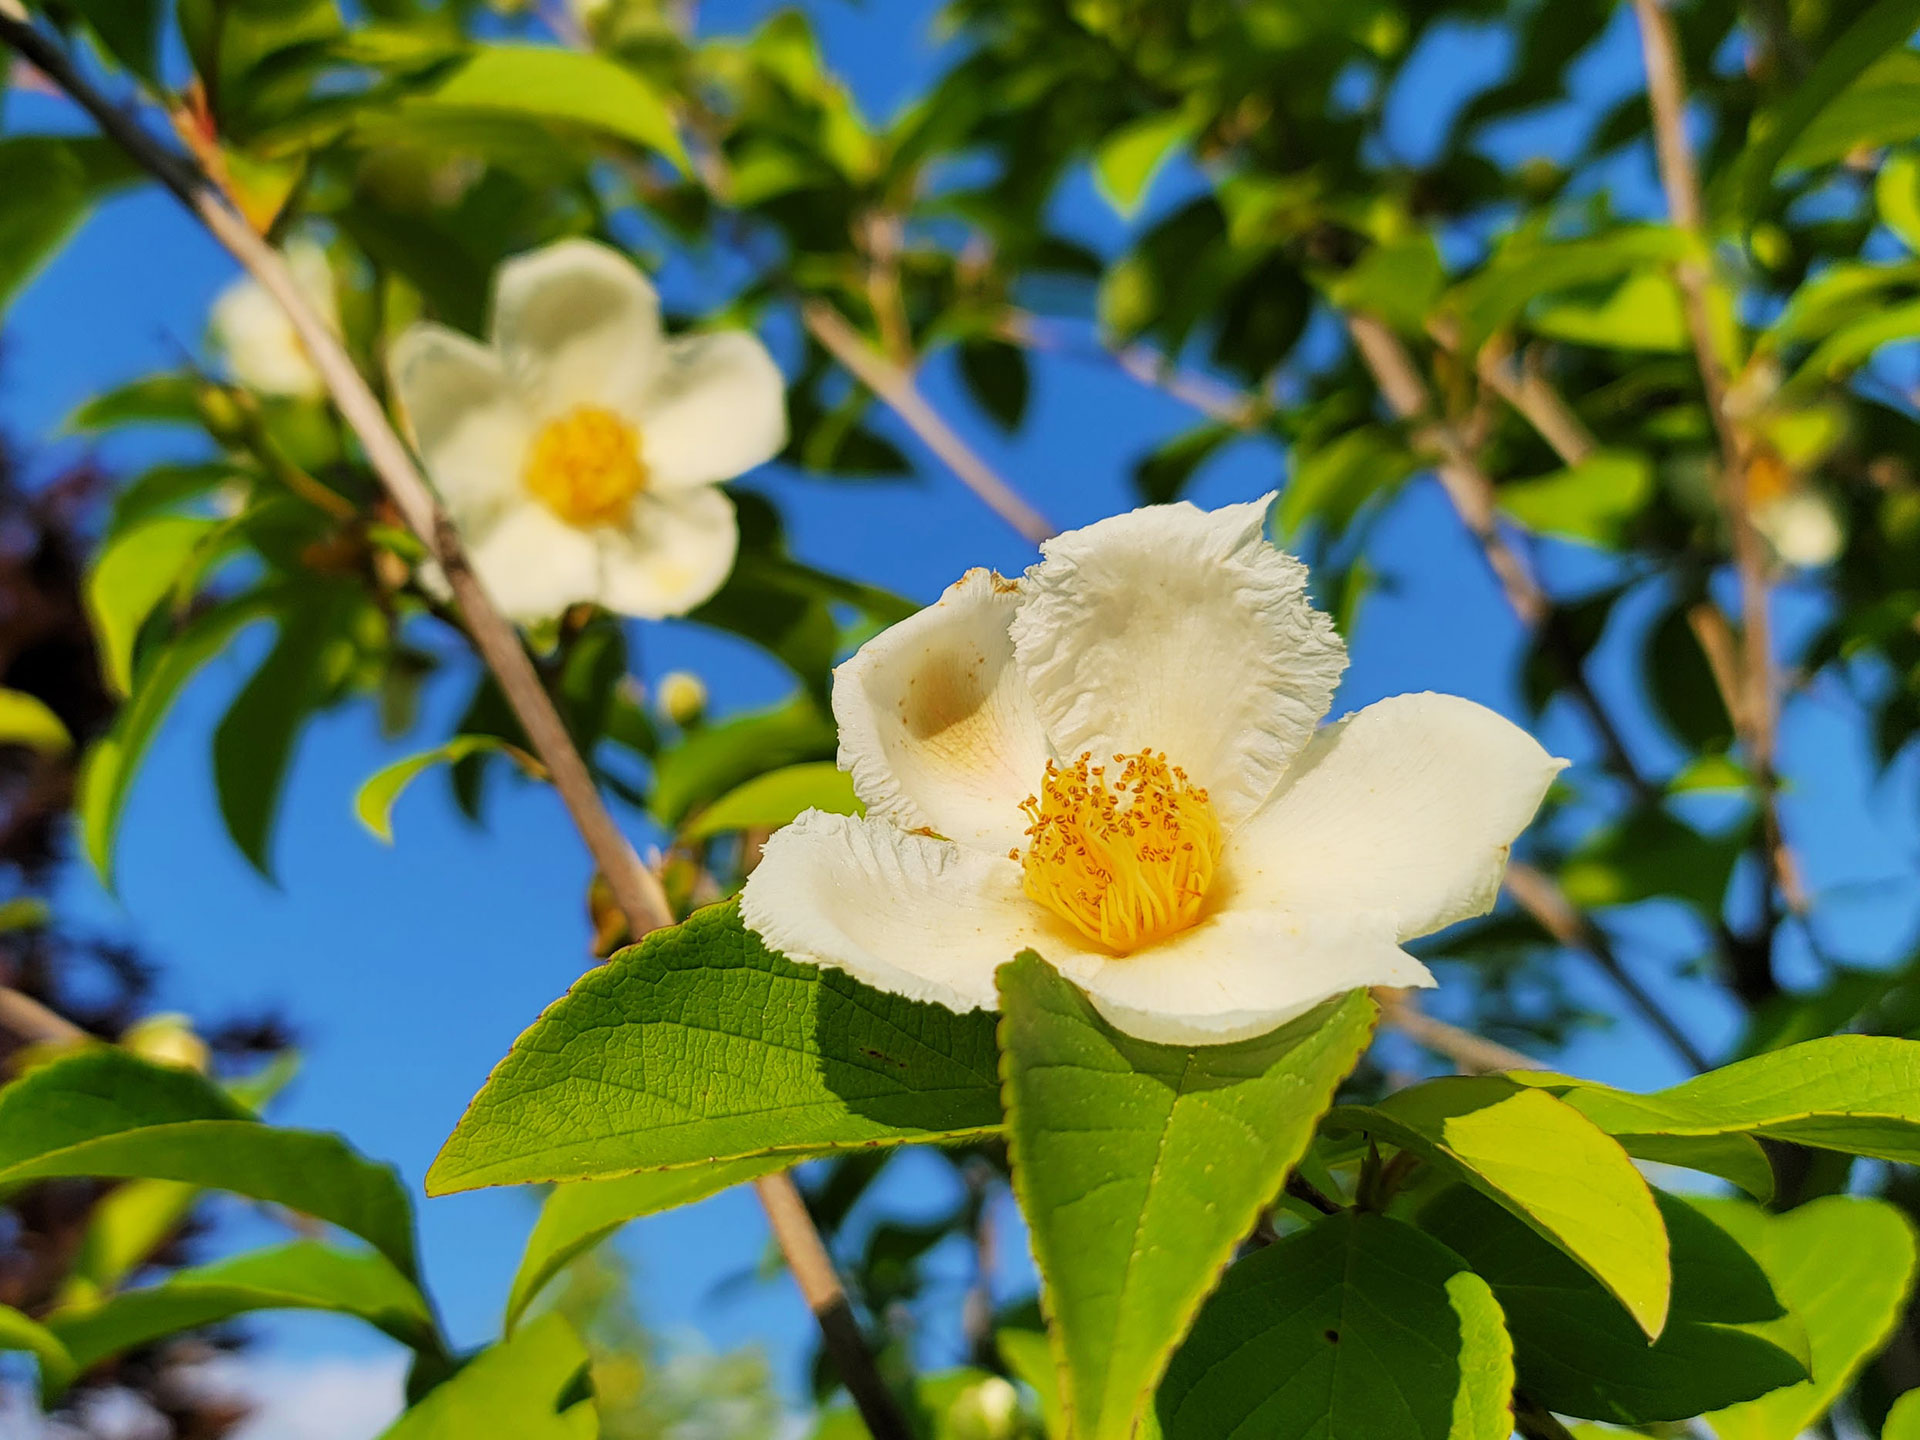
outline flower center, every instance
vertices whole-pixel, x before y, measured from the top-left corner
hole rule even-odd
[[[1029,820],[1027,853],[1010,852],[1023,866],[1023,889],[1028,896],[1061,916],[1092,940],[1123,954],[1196,923],[1222,849],[1222,832],[1205,790],[1191,784],[1182,770],[1168,765],[1165,755],[1146,750],[1112,758],[1121,771],[1110,785],[1105,766],[1090,766],[1090,752],[1065,769],[1049,760],[1039,795],[1027,798],[1022,807]]]
[[[582,405],[547,423],[533,439],[523,478],[530,493],[566,523],[582,528],[618,523],[647,481],[647,470],[641,458],[637,429],[606,409]]]

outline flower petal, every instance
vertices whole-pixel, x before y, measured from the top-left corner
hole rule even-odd
[[[599,528],[592,534],[601,556],[602,582],[598,599],[609,610],[646,619],[684,614],[714,595],[732,570],[738,543],[738,525],[732,501],[716,487],[703,486],[662,495],[644,491],[634,502],[626,528]]]
[[[1337,995],[1368,986],[1431,987],[1435,981],[1421,963],[1397,947],[1386,915],[1310,915],[1227,909],[1151,948],[1122,957],[1083,954],[1054,960],[1061,972],[1082,986],[1108,1023],[1138,1038],[1165,1044],[1220,1044],[1264,1034]]]
[[[640,420],[642,457],[653,489],[665,490],[729,480],[775,457],[788,440],[784,378],[762,342],[746,331],[724,331],[675,339],[666,346],[666,364],[643,401]]]
[[[665,362],[657,296],[650,282],[627,257],[604,245],[574,238],[510,260],[496,273],[491,334],[508,372],[537,416],[546,418],[585,404],[601,405],[637,422],[640,402]]]
[[[1020,585],[984,569],[974,569],[947,590],[939,601],[867,643],[834,673],[833,706],[840,733],[839,761],[871,815],[909,829],[928,828],[957,842],[1001,853],[1021,842],[1028,822],[1019,807],[1040,782],[1049,750],[1030,696],[1015,664],[1008,627],[1020,599]]]
[[[573,603],[596,598],[600,587],[600,558],[591,536],[562,522],[542,505],[529,502],[504,511],[483,539],[469,546],[474,571],[498,607],[513,620],[529,623],[552,617]]]
[[[1327,617],[1313,609],[1306,596],[1306,568],[1262,538],[1267,499],[1206,513],[1187,503],[1143,508],[1048,541],[1012,627],[1016,654],[1054,748],[1064,758],[1089,750],[1099,759],[1148,748],[1162,752],[1208,790],[1222,820],[1231,825],[1257,809],[1324,714],[1345,664],[1345,649]]]
[[[388,357],[392,383],[414,441],[437,491],[471,544],[481,538],[504,509],[525,500],[521,474],[532,425],[493,351],[444,326],[423,322],[409,327],[394,344]]]
[[[1554,777],[1567,763],[1551,756],[1523,729],[1483,706],[1456,697],[1419,693],[1383,700],[1319,732],[1265,809],[1230,839],[1226,867],[1238,906],[1314,911],[1379,910],[1392,914],[1398,938],[1420,936],[1493,907],[1511,842],[1531,820]]]
[[[1045,915],[1019,892],[1019,868],[1013,861],[899,829],[881,820],[809,811],[771,837],[741,896],[741,917],[770,947],[795,959],[838,968],[877,988],[962,1011],[996,1007],[995,970],[1026,948],[1046,949],[1052,934]]]

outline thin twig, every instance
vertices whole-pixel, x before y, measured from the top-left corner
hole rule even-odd
[[[808,330],[850,373],[872,390],[977,497],[1026,539],[1037,545],[1056,534],[1055,527],[1022,497],[969,446],[925,400],[904,368],[874,350],[832,305],[817,299],[802,304],[802,316]]]
[[[308,303],[279,253],[252,229],[207,176],[95,91],[61,50],[29,26],[0,15],[0,38],[52,79],[92,116],[103,132],[166,186],[282,307],[401,517],[441,564],[469,632],[554,781],[596,863],[609,882],[636,938],[673,920],[659,880],[645,867],[604,806],[585,764],[516,633],[484,593],[451,522],[337,336]]]
[[[885,1386],[819,1232],[789,1174],[782,1172],[755,1180],[754,1184],[787,1263],[817,1323],[827,1349],[874,1440],[913,1440],[895,1396]]]
[[[1742,660],[1737,704],[1729,695],[1759,795],[1765,863],[1783,892],[1792,894],[1794,869],[1780,823],[1774,765],[1778,715],[1778,686],[1772,657],[1767,548],[1751,517],[1748,490],[1748,445],[1727,404],[1729,376],[1712,327],[1712,279],[1704,257],[1707,240],[1699,179],[1686,128],[1686,86],[1683,65],[1671,18],[1659,0],[1632,0],[1641,38],[1657,163],[1671,223],[1694,241],[1698,252],[1677,263],[1674,274],[1709,413],[1721,448],[1720,499],[1730,531],[1740,590]],[[1762,935],[1769,936],[1777,923],[1772,886],[1763,887]]]
[[[1558,660],[1565,684],[1586,713],[1611,766],[1623,776],[1638,798],[1649,798],[1654,791],[1633,760],[1618,729],[1586,677],[1578,650],[1554,606],[1524,561],[1501,532],[1496,521],[1493,483],[1456,429],[1434,415],[1429,392],[1405,347],[1387,326],[1364,314],[1350,314],[1346,321],[1355,346],[1397,418],[1416,426],[1416,440],[1440,456],[1437,472],[1452,506],[1478,545],[1515,614],[1526,628],[1538,633],[1544,647]]]
[[[11,987],[0,987],[0,1028],[29,1043],[66,1043],[90,1038],[88,1032],[35,999]]]
[[[1575,1440],[1570,1431],[1554,1416],[1537,1402],[1520,1392],[1515,1392],[1514,1403],[1516,1428],[1524,1440]]]
[[[997,328],[1003,339],[1026,348],[1112,363],[1133,380],[1182,402],[1219,424],[1242,430],[1254,429],[1271,407],[1262,397],[1207,376],[1174,366],[1165,354],[1142,342],[1114,348],[1097,343],[1075,344],[1057,333],[1058,327],[1030,313],[1012,309],[1005,314]]]
[[[1702,1072],[1713,1067],[1708,1057],[1665,1009],[1625,968],[1607,935],[1572,904],[1551,877],[1525,862],[1510,861],[1504,885],[1509,895],[1560,945],[1586,954],[1695,1072]]]
[[[1598,446],[1590,430],[1543,374],[1525,362],[1515,365],[1506,345],[1489,341],[1472,359],[1478,379],[1526,420],[1567,466],[1576,466],[1592,456]],[[1428,332],[1442,348],[1457,356],[1461,353],[1458,325],[1438,317],[1428,323]]]
[[[475,576],[452,524],[339,340],[306,302],[279,254],[252,230],[204,175],[110,103],[81,76],[65,54],[32,27],[0,13],[0,38],[66,91],[120,147],[164,184],[280,303],[401,516],[440,562],[477,647],[550,774],[636,938],[674,920],[659,879],[643,865],[607,811],[588,770],[512,626],[500,615]],[[823,1245],[789,1179],[766,1176],[756,1185],[783,1251],[820,1325],[827,1345],[875,1440],[909,1440],[911,1432],[868,1353]]]
[[[1381,1010],[1382,1023],[1407,1035],[1423,1048],[1453,1062],[1463,1074],[1484,1074],[1512,1070],[1546,1070],[1552,1067],[1526,1054],[1425,1014],[1419,1009],[1411,991],[1379,986],[1372,993]]]

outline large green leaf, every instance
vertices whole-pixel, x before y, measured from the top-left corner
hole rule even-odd
[[[1155,175],[1175,150],[1191,138],[1198,125],[1198,117],[1186,107],[1150,113],[1121,126],[1103,140],[1093,157],[1093,176],[1100,193],[1122,216],[1131,217],[1139,208]]]
[[[430,91],[404,104],[402,118],[470,115],[518,118],[539,123],[577,126],[627,141],[684,164],[685,156],[669,110],[659,93],[636,72],[599,54],[541,45],[494,44],[481,46]]]
[[[39,1364],[42,1396],[49,1400],[63,1391],[77,1372],[77,1366],[58,1337],[45,1327],[13,1307],[0,1305],[0,1350],[31,1353]]]
[[[1748,1134],[1904,1163],[1920,1163],[1920,1042],[1883,1036],[1845,1035],[1814,1040],[1736,1062],[1663,1091],[1642,1096],[1578,1083],[1562,1097],[1607,1132],[1628,1141],[1641,1136],[1679,1137]]]
[[[1230,1270],[1170,1367],[1155,1404],[1166,1440],[1509,1440],[1514,1361],[1499,1307],[1488,1288],[1454,1253],[1411,1227],[1384,1216],[1346,1211],[1251,1255]]]
[[[1644,456],[1628,452],[1598,451],[1577,464],[1547,475],[1500,486],[1497,499],[1501,507],[1527,528],[1611,548],[1620,545],[1624,531],[1655,492],[1651,466]]]
[[[123,66],[158,89],[160,79],[157,69],[161,29],[167,8],[161,0],[69,0],[71,7],[90,23],[104,48]]]
[[[791,962],[766,950],[729,905],[709,907],[673,929],[659,931],[584,977],[525,1033],[476,1097],[428,1174],[428,1193],[441,1194],[489,1185],[599,1178],[769,1154],[796,1155],[874,1145],[957,1139],[996,1131],[1000,1124],[998,1070],[991,1015],[963,1014],[871,990],[845,975]]]
[[[744,783],[697,813],[681,832],[681,839],[694,842],[732,831],[753,828],[773,829],[790,822],[809,808],[837,813],[858,814],[864,811],[854,792],[851,777],[832,762],[821,761],[783,767]]]
[[[46,1318],[47,1328],[62,1341],[82,1371],[108,1357],[159,1338],[260,1310],[313,1309],[352,1315],[413,1347],[433,1349],[439,1344],[429,1306],[416,1287],[377,1251],[350,1252],[312,1240],[297,1241],[178,1271],[154,1285],[123,1291],[93,1304],[59,1309]]]
[[[414,1266],[411,1206],[395,1170],[363,1159],[336,1136],[268,1126],[204,1078],[187,1070],[146,1063],[119,1049],[97,1046],[57,1060],[0,1089],[0,1188],[38,1179],[84,1176],[177,1180],[273,1202],[335,1224],[371,1242],[409,1276]]]
[[[1502,1076],[1445,1078],[1400,1091],[1376,1107],[1339,1109],[1330,1119],[1330,1128],[1357,1129],[1453,1167],[1466,1182],[1511,1212],[1597,1278],[1649,1336],[1658,1336],[1667,1316],[1670,1286],[1667,1236],[1652,1193],[1622,1147],[1572,1106]]]
[[[270,598],[256,592],[222,603],[200,615],[164,644],[140,676],[133,695],[117,716],[112,730],[91,748],[82,767],[77,804],[84,850],[103,881],[111,885],[113,843],[142,758],[181,689],[205,663],[222,650],[243,626],[270,613]]]
[[[1332,1001],[1265,1036],[1224,1046],[1175,1047],[1136,1040],[1109,1027],[1078,990],[1030,951],[1000,969],[1002,1067],[1013,1183],[1029,1227],[1074,1433],[1081,1440],[1117,1440],[1130,1436],[1167,1362],[1215,1278],[1307,1148],[1317,1121],[1369,1042],[1376,1012],[1364,991]]]
[[[0,313],[77,228],[96,199],[110,187],[132,177],[135,169],[109,143],[95,138],[43,135],[19,135],[0,139]]]
[[[511,1332],[536,1296],[572,1259],[602,1242],[630,1221],[701,1200],[733,1186],[785,1168],[794,1162],[790,1156],[776,1154],[674,1170],[644,1172],[614,1179],[576,1181],[555,1187],[546,1199],[528,1240],[510,1289],[502,1328]]]
[[[1828,1196],[1778,1216],[1741,1201],[1703,1200],[1695,1203],[1761,1263],[1779,1296],[1805,1326],[1810,1348],[1810,1379],[1705,1417],[1719,1440],[1795,1440],[1842,1395],[1857,1371],[1880,1347],[1899,1320],[1914,1274],[1916,1250],[1913,1228],[1903,1212],[1887,1202],[1865,1197]]]
[[[1653,1345],[1588,1273],[1509,1215],[1462,1185],[1436,1195],[1420,1212],[1419,1225],[1463,1257],[1492,1286],[1513,1335],[1519,1383],[1534,1398],[1554,1412],[1630,1425],[1684,1419],[1806,1378],[1807,1336],[1788,1316],[1760,1265],[1737,1242],[1687,1202],[1662,1194],[1659,1203],[1672,1242],[1673,1304],[1668,1324]]]
[[[427,1394],[381,1435],[380,1440],[473,1440],[485,1436],[511,1437],[515,1440],[594,1440],[600,1431],[593,1401],[580,1387],[589,1362],[588,1351],[564,1318],[550,1313],[525,1326],[504,1341],[480,1353],[452,1377]]]
[[[82,1241],[60,1298],[63,1303],[91,1300],[112,1289],[147,1260],[183,1222],[202,1191],[200,1186],[173,1180],[137,1179],[116,1186],[93,1207]]]

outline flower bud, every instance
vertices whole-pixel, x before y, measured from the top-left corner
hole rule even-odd
[[[656,710],[661,717],[682,728],[698,723],[704,716],[708,700],[708,691],[699,677],[687,671],[672,671],[661,677],[656,687]]]

